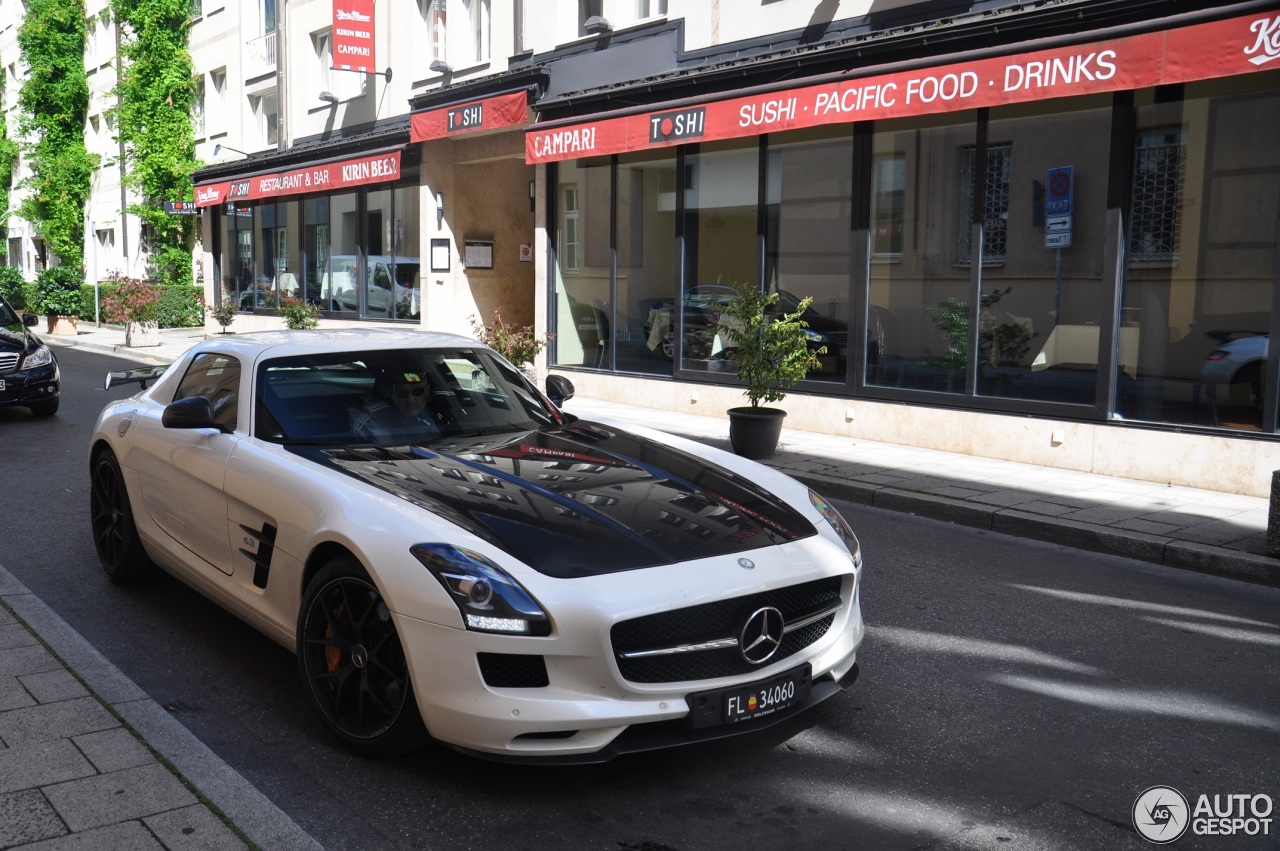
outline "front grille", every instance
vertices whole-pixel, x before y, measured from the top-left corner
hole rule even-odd
[[[696,644],[738,637],[751,614],[762,607],[773,607],[779,610],[788,624],[840,604],[841,576],[824,579],[727,600],[650,615],[616,624],[611,631],[611,638],[621,674],[627,681],[643,683],[681,682],[740,675],[760,669],[744,658],[738,646],[628,659],[621,657],[624,653]],[[781,645],[769,663],[782,660],[813,644],[829,630],[836,616],[834,612],[814,623],[786,634]]]
[[[16,369],[19,357],[18,353],[0,353],[0,373],[5,373],[13,371]]]
[[[512,654],[478,653],[477,658],[482,676],[486,685],[496,688],[541,688],[549,685],[549,679],[544,659],[542,655],[522,655]]]

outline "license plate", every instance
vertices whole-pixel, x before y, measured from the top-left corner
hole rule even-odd
[[[701,728],[725,724],[735,724],[772,715],[800,702],[808,696],[811,687],[810,666],[807,664],[771,678],[746,685],[688,695],[692,727]]]

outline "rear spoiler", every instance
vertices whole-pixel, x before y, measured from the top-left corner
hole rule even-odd
[[[105,390],[119,385],[138,382],[142,390],[146,390],[148,382],[157,379],[163,375],[170,365],[166,364],[161,366],[138,368],[133,370],[112,372],[108,373],[104,385]]]

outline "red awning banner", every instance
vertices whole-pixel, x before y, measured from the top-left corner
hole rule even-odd
[[[332,0],[332,36],[331,41],[333,67],[373,73],[377,71],[374,32],[374,0]]]
[[[909,117],[1202,80],[1280,68],[1280,14],[1253,15],[1117,39],[794,88],[648,112],[527,130],[526,162],[532,164],[663,147],[692,142],[724,140],[830,124]]]
[[[401,176],[401,151],[396,150],[365,157],[327,163],[229,181],[208,183],[195,186],[195,203],[199,208],[223,203],[328,191],[395,180]]]
[[[411,142],[416,143],[460,134],[507,127],[524,126],[528,121],[527,92],[521,91],[415,113],[411,117]]]

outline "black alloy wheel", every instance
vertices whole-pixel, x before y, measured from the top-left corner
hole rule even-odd
[[[118,461],[111,450],[105,449],[94,456],[91,466],[90,512],[93,537],[101,565],[109,578],[117,582],[129,582],[147,578],[154,575],[158,570],[145,551],[137,532],[128,495]]]
[[[403,753],[425,744],[427,735],[414,698],[407,661],[389,610],[375,585],[356,559],[344,555],[326,564],[308,586],[299,616],[297,635],[297,655],[300,673],[313,704],[331,731],[353,750],[371,756]]]

